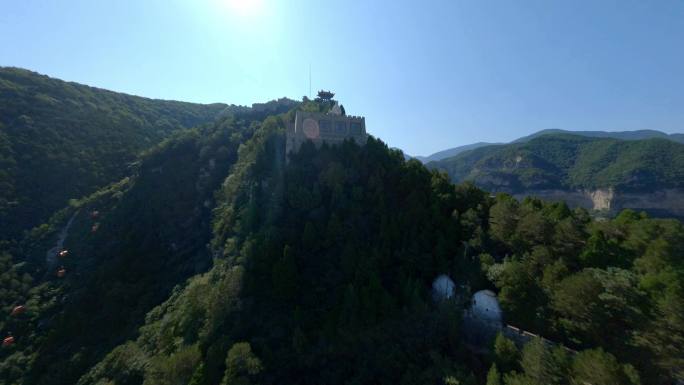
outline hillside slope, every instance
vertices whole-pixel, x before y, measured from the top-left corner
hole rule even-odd
[[[592,138],[570,135],[546,135],[527,142],[479,148],[439,162],[433,162],[428,166],[447,172],[455,182],[469,180],[488,190],[515,193],[539,189],[586,189],[611,188],[622,191],[647,191],[656,189],[684,187],[684,145],[669,140],[655,139],[632,141]]]
[[[28,383],[74,383],[82,371],[94,363],[102,354],[137,330],[149,310],[167,297],[173,286],[211,266],[211,255],[206,247],[211,235],[210,217],[214,192],[226,177],[237,156],[238,145],[251,135],[248,123],[229,118],[214,125],[176,134],[144,155],[139,164],[133,168],[133,175],[90,196],[76,201],[56,215],[50,223],[34,230],[22,244],[24,266],[22,270],[33,272],[38,281],[52,287],[49,301],[58,300],[50,306],[33,306],[41,309],[31,327],[40,329],[39,324],[48,332],[35,335],[16,333],[21,348],[31,360],[33,369],[24,375]],[[73,223],[69,228],[64,245],[69,252],[67,257],[46,260],[45,253],[69,218],[74,217]],[[54,271],[63,266],[67,273],[63,279],[56,279]]]
[[[212,120],[229,106],[222,104],[204,105],[171,101],[155,100],[113,92],[56,79],[18,68],[0,67],[0,239],[13,239],[24,231],[47,220],[54,211],[66,205],[69,199],[84,196],[107,184],[126,176],[128,164],[143,150],[153,146],[176,130],[195,126]]]
[[[678,221],[656,220],[627,211],[614,220],[593,222],[586,211],[529,199],[519,202],[506,195],[494,197],[470,184],[452,185],[444,174],[432,172],[372,137],[363,148],[351,142],[336,147],[305,145],[286,162],[284,151],[284,123],[293,118],[292,112],[259,119],[236,116],[176,135],[145,155],[130,177],[79,201],[54,216],[51,223],[34,230],[23,244],[28,263],[12,266],[3,254],[0,288],[17,299],[2,300],[1,333],[13,332],[17,342],[0,350],[0,382],[26,385],[87,384],[182,384],[205,385],[243,383],[284,384],[477,384],[492,376],[511,384],[547,385],[550,372],[558,385],[582,383],[601,375],[610,384],[665,384],[684,374],[684,322],[678,310],[684,302],[683,279],[684,226]],[[472,351],[460,317],[473,292],[483,289],[497,290],[506,321],[580,351],[577,355],[533,341],[520,351],[509,341],[485,355]],[[71,217],[75,218],[64,243],[70,253],[59,261],[67,270],[65,278],[55,278],[53,264],[34,275],[34,288],[25,272],[34,272],[49,245]],[[444,273],[455,281],[455,295],[447,301],[434,301],[432,282]],[[27,311],[15,317],[9,314],[17,304],[26,304]]]
[[[238,367],[225,383],[240,383],[240,376],[259,378],[264,383],[368,383],[374,379],[384,383],[399,381],[440,381],[446,374],[462,379],[470,378],[464,366],[441,357],[462,355],[456,336],[459,315],[448,308],[437,309],[427,306],[431,278],[445,271],[462,280],[473,269],[471,261],[451,256],[460,254],[462,232],[459,224],[451,219],[453,210],[467,210],[467,193],[451,190],[446,178],[432,175],[417,162],[404,163],[399,152],[390,152],[384,144],[371,138],[363,149],[350,142],[340,147],[317,150],[307,145],[285,166],[283,161],[284,125],[280,118],[268,119],[252,140],[246,144],[232,173],[217,196],[212,245],[218,258],[212,271],[194,278],[166,302],[150,313],[138,339],[115,348],[104,361],[79,381],[82,385],[114,380],[118,383],[164,383],[174,377],[180,383],[217,384],[224,378],[226,356],[235,355],[237,362],[252,355],[264,372],[244,373]]]
[[[175,132],[160,144],[145,152],[129,171],[131,175],[81,200],[72,200],[69,206],[55,214],[48,223],[32,230],[19,246],[20,272],[30,272],[38,285],[31,294],[21,293],[8,301],[15,304],[30,302],[31,316],[16,335],[19,340],[17,354],[9,356],[6,365],[0,365],[0,378],[7,376],[16,361],[26,360],[21,366],[25,372],[15,375],[30,383],[58,383],[73,384],[85,370],[116,344],[132,336],[144,320],[145,314],[169,296],[173,287],[191,276],[206,270],[212,265],[212,255],[207,245],[211,238],[211,213],[214,206],[214,193],[229,174],[238,155],[238,148],[249,139],[262,119],[273,113],[283,113],[298,103],[286,99],[264,103],[258,112],[248,108],[194,129]],[[63,247],[68,250],[68,257],[60,257],[47,252],[64,230]],[[65,276],[59,279],[54,273],[62,267],[66,270]],[[6,312],[0,315],[1,325]]]

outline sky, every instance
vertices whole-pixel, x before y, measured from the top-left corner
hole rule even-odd
[[[297,100],[309,94],[309,67],[313,94],[320,89],[331,89],[349,114],[365,116],[368,132],[412,155],[425,155],[451,147],[482,141],[505,142],[547,128],[612,131],[654,129],[670,133],[684,131],[684,0],[432,0],[412,1],[342,0],[0,0],[0,65],[21,67],[62,79],[141,96],[204,103],[220,102],[245,105],[286,96]]]

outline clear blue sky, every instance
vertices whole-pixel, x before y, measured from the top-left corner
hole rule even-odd
[[[284,96],[298,99],[309,92],[308,70],[311,63],[314,92],[321,87],[335,91],[349,113],[366,116],[369,132],[415,156],[475,141],[507,141],[541,129],[602,130],[658,129],[667,132],[684,132],[684,0],[471,0],[467,1],[283,0],[0,0],[0,65],[23,67],[60,78],[137,95],[186,101],[248,104]]]

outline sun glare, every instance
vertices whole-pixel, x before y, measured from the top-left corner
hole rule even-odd
[[[237,15],[244,16],[253,15],[259,12],[263,6],[263,0],[221,0],[222,4],[230,11],[236,13]]]

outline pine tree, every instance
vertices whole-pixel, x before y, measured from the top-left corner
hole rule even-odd
[[[494,362],[490,368],[487,375],[487,380],[486,385],[502,385],[501,379],[501,375],[498,370],[496,365]]]

